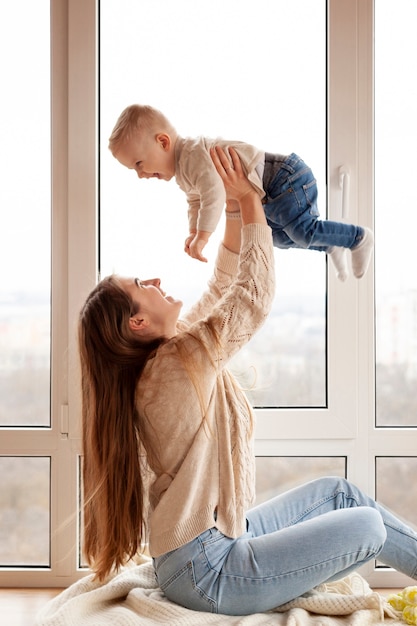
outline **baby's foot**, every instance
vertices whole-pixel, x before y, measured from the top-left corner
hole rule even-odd
[[[347,279],[348,275],[348,270],[346,254],[346,249],[342,247],[337,247],[335,246],[328,249],[327,254],[331,259],[335,268],[336,272],[336,276],[343,282]]]
[[[352,259],[352,269],[356,278],[361,278],[366,272],[368,268],[374,244],[374,239],[373,232],[369,228],[365,227],[363,237],[359,244],[354,248],[351,249]]]

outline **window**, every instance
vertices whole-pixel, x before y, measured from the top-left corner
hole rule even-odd
[[[35,17],[31,3],[15,18],[13,3],[1,9],[0,28],[22,29],[24,23],[36,24],[22,41],[26,63],[34,63],[29,79],[37,79],[26,114],[42,128],[29,160],[31,169],[4,159],[4,141],[0,146],[0,157],[9,174],[0,183],[2,206],[12,200],[20,211],[31,205],[28,217],[8,207],[0,252],[9,277],[17,271],[15,282],[2,280],[0,311],[0,386],[8,376],[6,393],[0,393],[0,470],[16,481],[16,467],[32,476],[20,481],[19,493],[10,477],[0,490],[0,540],[8,535],[7,517],[24,501],[20,531],[32,542],[36,531],[27,519],[40,521],[36,534],[38,554],[29,554],[19,533],[19,553],[2,544],[0,583],[24,586],[65,585],[86,573],[79,566],[79,514],[80,405],[75,323],[82,303],[102,271],[162,276],[169,291],[183,295],[187,307],[204,288],[210,268],[187,258],[181,251],[187,225],[183,194],[174,185],[138,180],[111,157],[106,142],[119,112],[130,102],[146,101],[164,110],[182,134],[233,137],[251,142],[269,151],[298,152],[311,166],[318,180],[320,214],[373,226],[376,197],[375,296],[372,270],[363,280],[340,283],[322,255],[309,252],[276,250],[279,284],[273,317],[235,366],[251,391],[252,403],[257,406],[256,450],[260,499],[307,478],[328,473],[344,475],[407,517],[406,488],[415,472],[416,422],[410,391],[414,383],[414,284],[403,270],[412,266],[412,249],[405,234],[390,241],[385,226],[394,208],[398,216],[407,202],[389,197],[384,155],[393,152],[389,130],[395,118],[396,153],[413,144],[414,118],[396,107],[416,104],[412,81],[395,83],[407,97],[396,98],[393,114],[391,62],[406,41],[408,48],[401,58],[402,67],[415,66],[416,52],[412,37],[402,36],[411,21],[411,1],[400,0],[394,14],[387,0],[355,0],[261,1],[259,12],[246,13],[246,2],[174,3],[164,0],[157,7],[137,0],[97,3],[103,28],[100,33],[100,117],[97,110],[96,3],[82,0],[54,0],[37,3]],[[154,53],[152,37],[156,21],[161,29],[174,22],[176,35],[187,26],[189,48],[163,42]],[[363,571],[372,585],[404,586],[409,582],[391,571],[370,565]],[[229,87],[245,64],[254,84],[246,98]],[[9,294],[21,281],[26,298],[16,317]],[[246,54],[244,35],[250,28],[262,34],[251,54]],[[348,212],[342,210],[341,169],[349,174]],[[2,136],[10,139],[9,111],[2,108]],[[277,45],[296,29],[297,34],[282,52]],[[200,58],[200,71],[189,72],[190,58]],[[16,72],[3,76],[14,94]],[[22,371],[31,371],[31,383],[22,388]],[[9,48],[2,55],[18,63],[20,57]],[[42,162],[40,154],[51,137],[51,151]],[[398,20],[401,25],[401,46],[394,45]],[[24,234],[25,248],[9,244]],[[50,70],[52,78],[49,103],[48,79],[39,77]],[[209,251],[212,262],[218,240],[214,236]],[[385,34],[384,15],[389,17],[390,37]],[[255,21],[266,14],[274,18],[259,24]],[[394,42],[387,61],[386,41]],[[100,172],[100,211],[96,207]],[[215,75],[216,89],[205,89]],[[407,125],[404,133],[397,130],[404,119]],[[29,201],[23,194],[32,184]],[[375,33],[375,93],[373,82]],[[117,58],[118,49],[126,53],[122,60]],[[233,38],[228,34],[233,16]],[[0,108],[14,102],[3,99]],[[299,35],[303,23],[309,30]]]
[[[0,287],[0,426],[50,426],[49,398],[50,374],[50,218],[51,211],[50,188],[50,93],[49,2],[44,0],[36,6],[26,1],[24,12],[21,5],[3,5],[0,9],[0,52],[3,59],[8,58],[10,62],[1,64],[1,82],[8,97],[2,99],[0,125],[1,131],[0,166],[1,170],[0,197],[4,222],[0,232],[0,262],[3,269]],[[32,55],[26,55],[25,45],[31,45]],[[28,115],[29,107],[38,122],[34,125],[32,115]],[[35,18],[40,28],[32,29]]]
[[[2,174],[0,188],[3,224],[0,234],[0,253],[3,270],[0,291],[0,469],[3,478],[0,490],[0,584],[11,586],[65,586],[84,574],[78,571],[75,549],[77,541],[77,475],[79,402],[74,323],[83,295],[79,291],[88,266],[88,254],[79,252],[84,242],[77,229],[88,233],[88,250],[92,256],[91,285],[96,279],[94,263],[94,227],[88,231],[87,223],[94,223],[95,171],[96,144],[94,130],[95,107],[94,66],[94,4],[76,0],[45,0],[35,3],[25,0],[17,8],[14,3],[1,4],[0,19],[2,57],[8,61],[1,67],[4,96],[0,103],[1,144],[0,155]],[[67,97],[70,92],[82,94],[75,104]]]
[[[194,302],[205,287],[223,228],[222,223],[210,240],[207,265],[188,257],[183,251],[183,243],[188,233],[186,198],[173,181],[138,180],[135,173],[124,168],[115,160],[107,148],[109,135],[121,111],[131,103],[149,104],[164,111],[181,136],[205,135],[247,141],[267,151],[285,154],[296,152],[311,166],[318,180],[321,212],[326,215],[326,4],[323,0],[297,0],[291,3],[262,0],[254,13],[249,4],[238,0],[191,3],[187,0],[165,0],[153,5],[135,1],[125,2],[123,12],[117,0],[100,3],[100,126],[101,142],[100,237],[100,270],[102,276],[115,272],[127,275],[160,276],[167,291],[183,299],[186,308]],[[323,253],[276,249],[278,284],[273,310],[263,329],[235,360],[234,369],[256,407],[325,407],[327,403],[326,356],[326,259]],[[299,41],[308,40],[308,65],[302,49],[294,45],[293,34],[296,30]],[[287,23],[277,37],[278,23]],[[245,40],[250,32],[250,46],[246,51]]]
[[[274,456],[257,456],[256,471],[256,505],[266,501],[288,490],[300,485],[309,480],[325,476],[337,476],[346,477],[346,458],[342,457],[316,457],[306,456],[302,457]]]
[[[0,8],[0,56],[9,61],[1,65],[1,80],[4,95],[0,104],[0,171],[0,203],[2,207],[2,227],[0,231],[0,263],[3,269],[0,287],[0,427],[11,429],[31,428],[40,431],[50,426],[50,331],[51,318],[50,291],[51,166],[50,143],[50,36],[49,2],[45,0],[35,5],[27,0],[22,4],[2,4]],[[0,566],[50,566],[50,457],[12,453],[10,449],[0,459],[0,472],[2,479],[0,490]],[[31,54],[27,54],[25,46],[30,46]],[[39,28],[32,29],[35,19]]]
[[[377,403],[376,422],[378,427],[417,427],[417,399],[415,391],[417,379],[417,279],[415,270],[413,229],[406,226],[414,211],[413,200],[410,196],[408,184],[396,175],[401,166],[412,172],[417,162],[412,149],[417,140],[417,125],[415,114],[417,103],[417,92],[414,82],[410,79],[417,60],[417,45],[412,34],[412,26],[415,15],[415,4],[410,0],[399,0],[393,13],[391,3],[384,1],[376,3],[375,18],[376,33],[375,44],[375,178],[376,234],[378,241],[376,256],[376,378]]]
[[[375,253],[375,390],[376,394],[374,428],[371,438],[371,448],[375,453],[375,488],[378,499],[416,527],[415,505],[410,501],[412,491],[409,487],[416,469],[417,407],[415,398],[417,347],[416,339],[417,285],[414,271],[412,230],[403,227],[413,210],[406,184],[396,181],[397,159],[394,155],[412,171],[415,158],[411,149],[417,138],[417,126],[414,113],[417,102],[417,92],[410,78],[411,72],[417,61],[417,46],[410,31],[416,8],[411,0],[402,0],[395,5],[395,12],[388,0],[378,0],[375,4],[375,231],[377,243]],[[401,586],[413,583],[397,574],[387,572],[380,565],[375,574],[375,580],[378,585],[385,575],[389,575],[390,584]]]

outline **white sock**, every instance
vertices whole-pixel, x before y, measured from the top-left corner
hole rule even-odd
[[[374,239],[373,232],[369,228],[365,227],[364,230],[364,235],[361,241],[356,247],[351,249],[352,259],[352,269],[356,278],[361,278],[366,272],[368,268],[374,244]]]
[[[343,282],[347,279],[348,275],[348,270],[346,254],[346,249],[342,247],[337,247],[335,246],[328,249],[327,254],[331,259],[335,268],[336,272],[336,277]]]

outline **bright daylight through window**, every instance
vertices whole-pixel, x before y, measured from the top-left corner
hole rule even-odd
[[[4,95],[0,104],[0,201],[2,220],[0,231],[0,262],[2,269],[0,285],[0,427],[15,428],[45,428],[50,426],[50,238],[51,234],[50,119],[50,2],[23,0],[18,3],[0,3],[0,56],[2,60],[0,74]],[[49,543],[50,539],[50,457],[20,456],[0,456],[0,566],[48,566],[50,561]]]
[[[138,180],[134,173],[120,166],[107,149],[109,135],[121,111],[131,103],[149,104],[163,111],[182,137],[203,135],[245,141],[266,151],[284,154],[296,152],[309,164],[318,180],[319,206],[322,216],[326,215],[325,153],[326,149],[326,52],[326,3],[322,0],[299,0],[289,3],[261,1],[269,10],[254,11],[239,0],[194,3],[184,0],[146,5],[146,20],[142,19],[144,5],[134,0],[125,0],[122,12],[118,1],[101,2],[100,96],[101,170],[100,210],[101,276],[115,272],[129,275],[160,276],[166,291],[182,299],[188,307],[205,288],[223,226],[219,225],[209,244],[207,265],[186,256],[182,248],[188,231],[186,199],[174,181]],[[255,407],[326,406],[326,256],[317,252],[276,249],[277,295],[272,312],[263,329],[235,361],[234,370]],[[305,72],[305,56],[293,53],[290,63],[279,63],[279,85],[272,84],[271,67],[262,61],[262,49],[274,40],[274,58],[284,59],[288,50],[293,50],[293,34],[295,29],[300,40],[308,39],[309,71]],[[249,27],[251,31],[251,50],[257,53],[245,55],[245,62],[241,63],[241,49],[232,33],[246,32]],[[245,84],[249,78],[259,87],[245,90],[245,98],[231,96],[228,82],[232,66],[234,84]],[[161,39],[168,54],[162,54]],[[216,77],[214,89],[212,80],[213,72]],[[308,108],[304,105],[308,93]]]
[[[410,220],[414,224],[415,200],[408,183],[397,178],[397,159],[407,164],[407,171],[414,172],[417,166],[417,158],[412,148],[417,144],[417,89],[415,80],[409,78],[414,75],[417,61],[417,45],[414,32],[417,14],[415,0],[401,0],[395,4],[395,12],[391,2],[378,0],[375,4],[375,189],[376,269],[376,363],[377,389],[377,426],[417,426],[417,277],[413,255],[415,251],[415,228],[406,226]]]

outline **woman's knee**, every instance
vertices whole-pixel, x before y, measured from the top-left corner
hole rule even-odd
[[[357,508],[348,510],[352,517],[350,528],[350,534],[358,534],[358,541],[368,542],[368,549],[376,555],[380,553],[384,546],[387,537],[387,533],[382,516],[377,509],[367,506],[362,506]]]
[[[330,475],[313,480],[312,484],[318,484],[325,494],[341,495],[350,500],[353,500],[357,506],[361,506],[361,503],[365,505],[366,496],[357,486],[343,477]]]
[[[319,486],[323,491],[323,493],[336,493],[342,491],[346,493],[350,490],[351,484],[348,480],[342,477],[334,475],[329,475],[322,477],[318,478],[311,481],[311,486]]]

